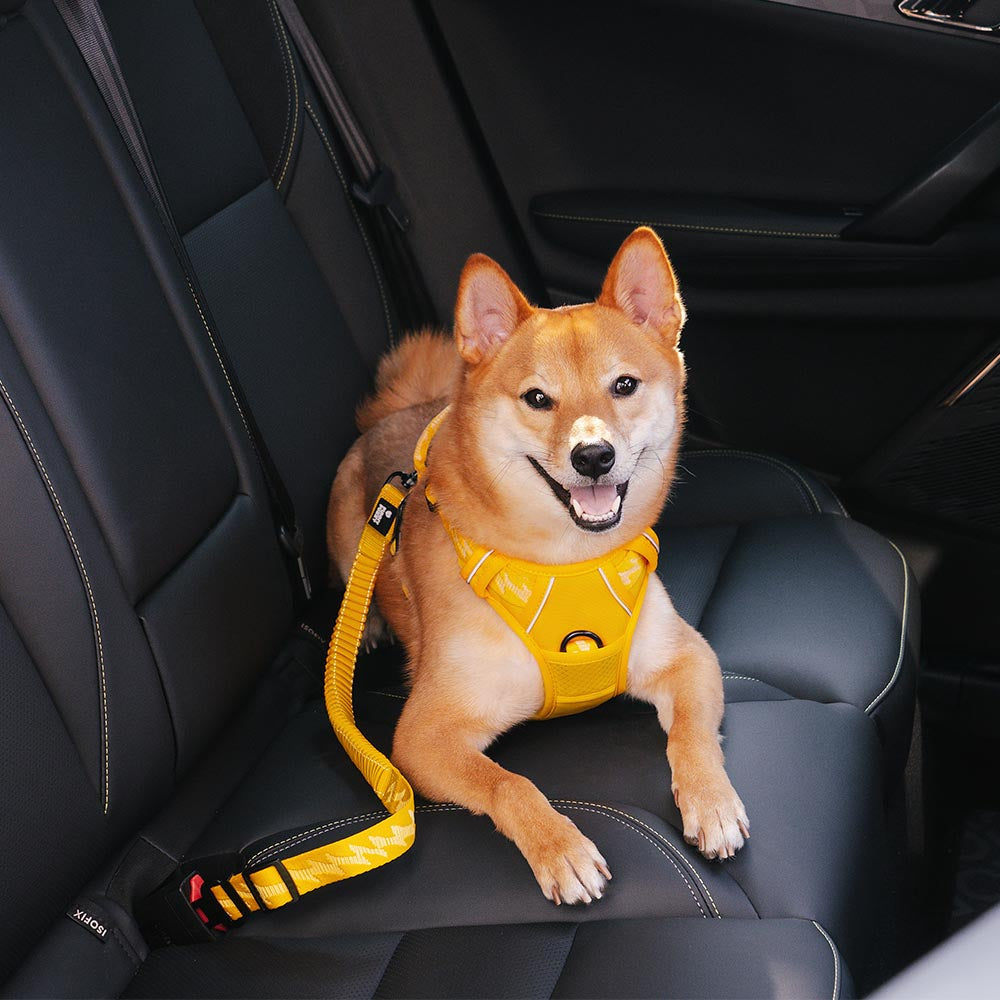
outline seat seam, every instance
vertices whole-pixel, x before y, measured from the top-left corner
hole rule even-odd
[[[353,196],[331,142],[319,118],[308,99],[304,103],[307,111],[334,166],[348,205],[353,216],[367,253],[379,291],[390,345],[395,343],[395,335],[387,293],[384,285],[380,267],[364,226],[354,202]]]
[[[224,363],[215,338],[208,323],[200,301],[190,280],[185,274],[185,282],[220,368],[258,463],[263,467],[263,459],[260,453],[254,436],[251,432],[247,417],[236,393],[229,371]]]
[[[377,997],[380,988],[388,972],[390,966],[404,940],[409,931],[407,930],[397,932],[399,935],[391,952],[388,957],[377,982],[369,994],[372,998]]]
[[[292,90],[290,82],[286,57],[280,38],[273,0],[268,0],[267,5],[278,49],[283,72],[286,94],[286,115],[283,133],[275,165],[280,164],[285,154],[285,148],[292,116]]]
[[[29,449],[38,472],[46,488],[53,506],[61,522],[65,536],[69,542],[87,598],[95,642],[100,692],[100,701],[102,780],[102,800],[103,812],[106,816],[110,807],[110,743],[108,723],[108,703],[103,645],[98,609],[88,573],[71,527],[50,477],[30,434],[7,388],[0,378],[0,392],[19,429],[20,435]]]
[[[722,675],[724,679],[735,679],[758,682],[759,683],[768,683],[759,678],[745,675],[722,671]]]
[[[810,485],[801,474],[793,467],[774,457],[752,452],[735,449],[710,449],[686,452],[684,457],[737,457],[755,461],[770,465],[782,471],[792,478],[799,490],[800,495],[808,508],[810,498],[815,508],[815,513],[822,513],[823,509]]]
[[[563,958],[563,963],[558,975],[550,988],[549,995],[550,999],[555,995],[566,972],[567,965],[574,947],[576,938],[583,923],[578,921],[572,925],[572,931],[569,942],[569,945]]]
[[[883,699],[894,685],[900,673],[905,655],[907,628],[909,609],[910,575],[906,560],[898,546],[889,539],[886,539],[900,558],[903,569],[903,604],[901,616],[901,628],[898,658],[892,674],[886,684],[865,710],[866,714],[870,713]]]
[[[760,235],[793,238],[840,239],[839,233],[832,233],[805,231],[775,230],[758,228],[717,226],[709,224],[662,221],[654,221],[639,219],[626,219],[610,217],[593,217],[533,210],[532,215],[541,218],[578,222],[589,222],[658,227],[691,231],[699,231],[746,235]]]
[[[823,937],[829,946],[833,957],[834,965],[834,980],[832,996],[832,1000],[838,1000],[840,992],[840,965],[839,954],[831,938],[824,928],[817,921],[813,920],[811,922]]]
[[[298,131],[299,116],[298,111],[300,101],[297,74],[287,35],[282,20],[278,17],[275,21],[276,31],[284,48],[294,92],[292,129],[285,162],[275,187],[280,189],[290,165]],[[275,18],[274,0],[268,0],[273,20]]]
[[[659,844],[646,834],[629,826],[626,822],[603,807],[592,808],[582,805],[576,805],[568,804],[574,800],[555,800],[568,809],[593,813],[599,815],[603,815],[650,843],[659,853],[667,859],[683,881],[703,918],[709,919],[697,895],[693,886],[676,862]]]
[[[665,844],[688,869],[698,882],[717,918],[721,918],[721,914],[710,891],[698,872],[681,850],[658,831],[627,811],[601,803],[597,803],[585,801],[559,799],[552,802],[557,803],[574,803],[578,805],[594,806],[609,812],[620,813],[647,830]]]
[[[291,847],[322,833],[341,828],[352,823],[387,815],[386,810],[377,810],[322,824],[264,848],[245,862],[244,868],[248,868],[267,860],[282,847]],[[611,808],[594,803],[595,808],[588,808],[583,804],[574,804],[576,800],[555,800],[553,804],[563,804],[567,808],[606,816],[649,843],[668,861],[683,881],[702,917],[709,919],[691,883],[674,859],[655,841],[640,830],[631,827],[621,819],[611,814]],[[417,806],[415,812],[469,812],[463,806],[442,803]],[[661,837],[668,846],[675,847],[667,840]],[[644,826],[640,820],[630,816],[637,823]],[[713,908],[718,913],[713,900]]]

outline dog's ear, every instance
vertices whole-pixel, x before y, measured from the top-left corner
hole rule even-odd
[[[459,354],[468,364],[477,364],[493,353],[534,310],[504,270],[488,256],[474,253],[467,261],[460,277],[455,314],[455,338]]]
[[[631,233],[622,244],[611,264],[598,299],[599,304],[620,310],[634,323],[641,326],[646,325],[655,330],[668,346],[675,346],[686,318],[673,269],[662,243],[656,233],[648,227],[640,227]]]

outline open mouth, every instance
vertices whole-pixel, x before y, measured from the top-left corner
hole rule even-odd
[[[557,482],[530,454],[527,459],[548,485],[557,499],[564,505],[576,525],[587,531],[604,531],[617,525],[621,518],[622,510],[629,483],[566,487]]]

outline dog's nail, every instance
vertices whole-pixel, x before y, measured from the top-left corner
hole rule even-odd
[[[750,836],[748,825],[742,820],[737,820],[737,824],[743,837],[748,840]]]
[[[606,864],[600,862],[597,866],[598,871],[603,875],[606,880],[611,880],[612,876],[611,873]]]
[[[700,851],[704,853],[706,846],[706,839],[704,831],[699,831],[697,840],[698,846]]]
[[[557,906],[561,905],[561,900],[557,885],[552,887],[552,898],[554,902]]]

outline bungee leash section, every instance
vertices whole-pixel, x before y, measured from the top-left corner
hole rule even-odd
[[[396,472],[383,485],[360,539],[328,651],[325,670],[324,697],[329,719],[341,745],[386,808],[388,815],[365,829],[301,853],[272,860],[251,871],[238,872],[216,882],[197,885],[197,898],[188,898],[193,907],[209,893],[232,924],[254,912],[276,909],[315,889],[361,874],[393,861],[407,851],[415,839],[414,793],[408,781],[386,756],[373,746],[356,726],[352,696],[354,673],[378,570],[387,548],[396,543],[403,502],[417,480],[417,475]]]

